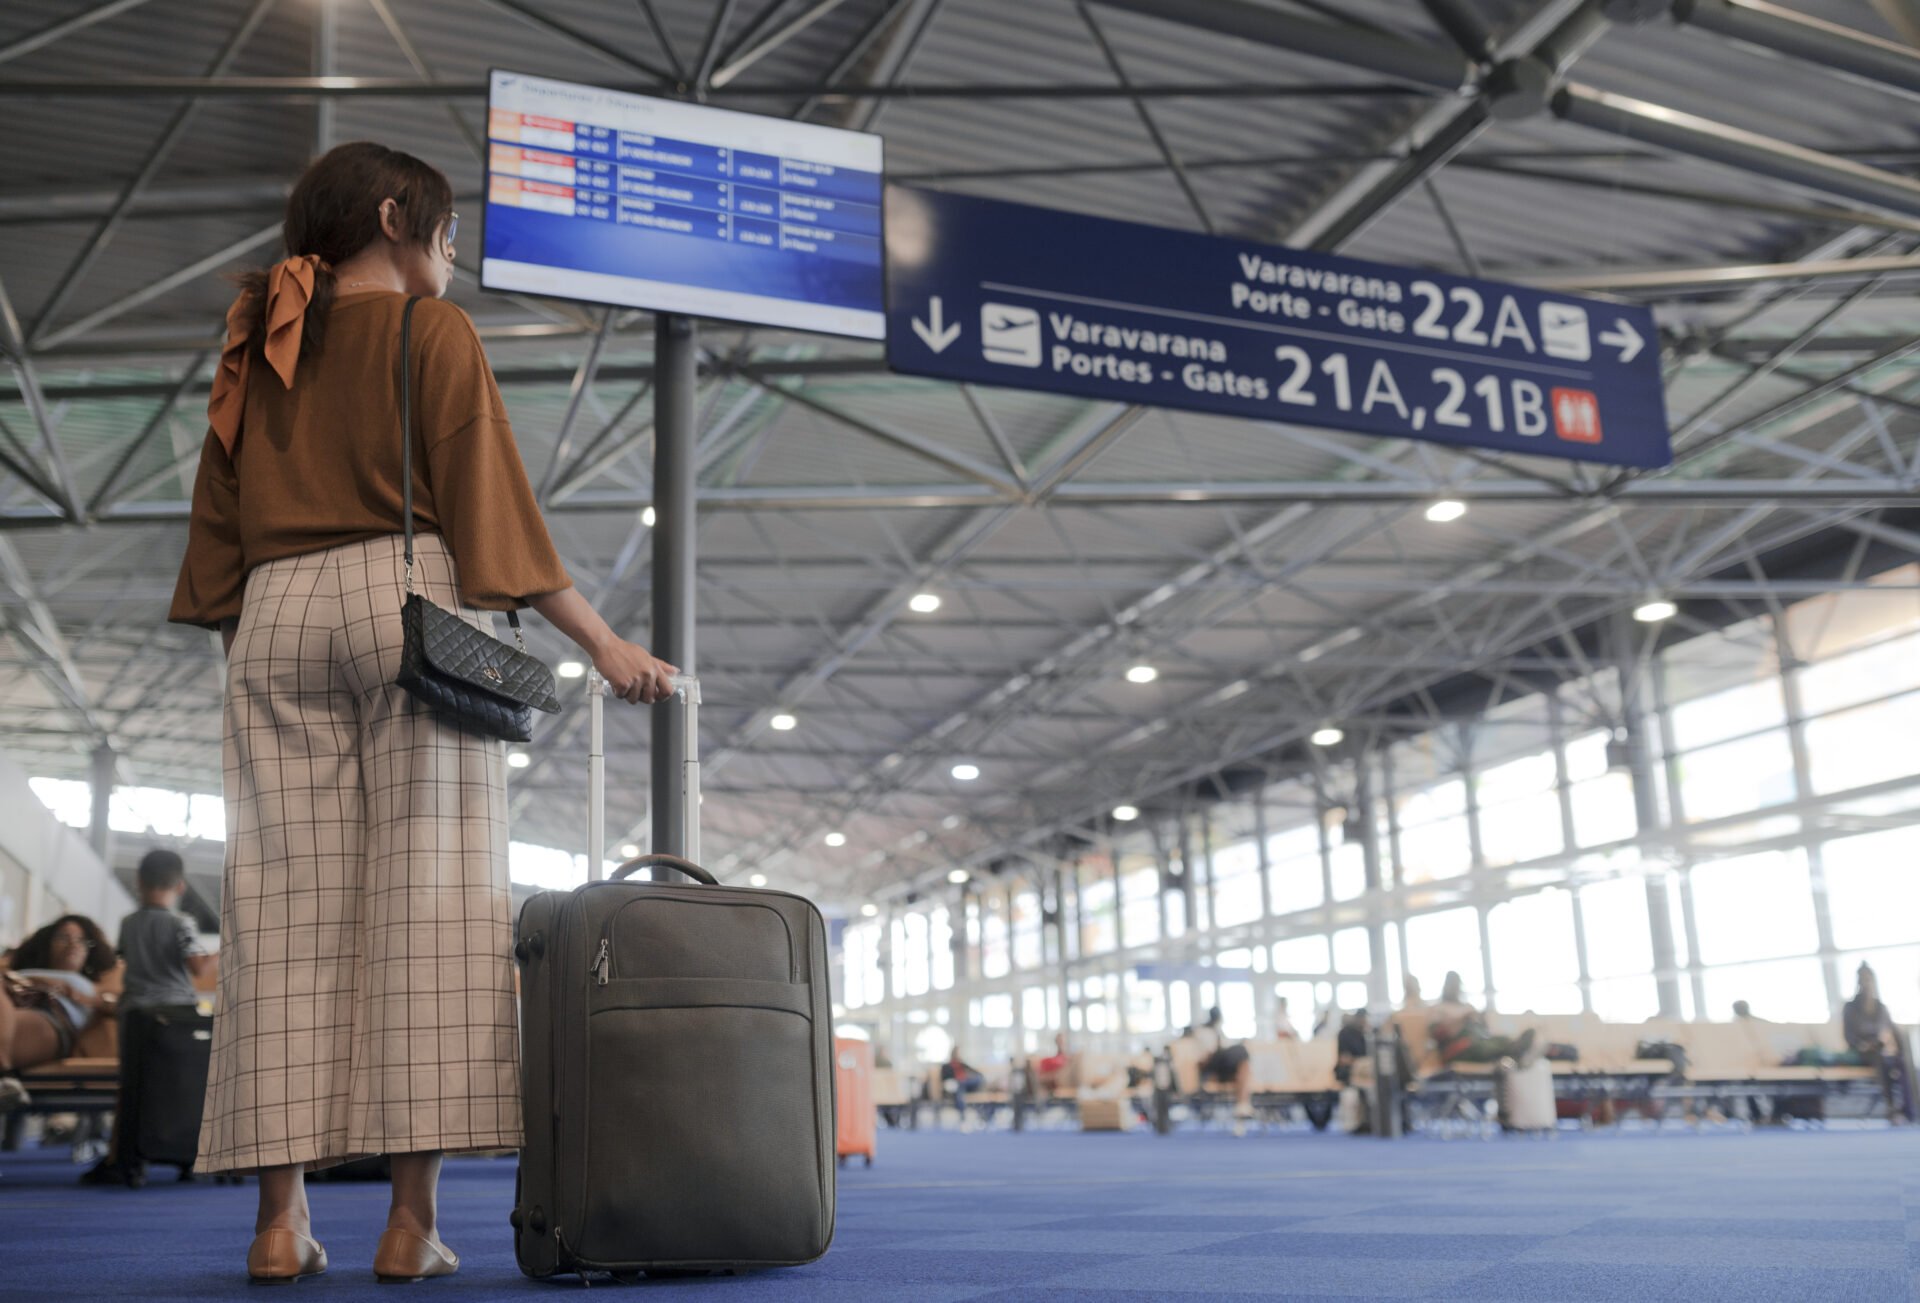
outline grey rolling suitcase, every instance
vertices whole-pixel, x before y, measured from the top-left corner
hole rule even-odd
[[[517,1259],[525,1274],[677,1272],[798,1265],[818,1259],[831,1244],[835,1204],[833,1057],[826,932],[819,911],[802,897],[778,891],[723,886],[688,860],[655,853],[622,865],[611,880],[531,896],[516,923],[526,1126],[512,1216]],[[591,684],[594,737],[590,825],[603,827],[598,759],[602,686]],[[676,869],[694,882],[631,881],[626,875],[645,867]],[[689,761],[685,796],[690,830],[698,813],[697,761]],[[675,699],[689,713],[697,707],[698,685],[690,682]]]

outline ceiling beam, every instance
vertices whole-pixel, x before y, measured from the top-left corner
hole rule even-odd
[[[1461,55],[1382,32],[1323,23],[1245,0],[1096,0],[1102,6],[1122,10],[1363,69],[1443,93],[1456,94],[1473,83],[1474,65]]]
[[[786,83],[712,88],[708,98],[750,100],[815,98],[848,101],[1199,99],[1399,98],[1423,93],[1400,83],[1217,81],[1118,86],[1047,83],[837,85],[826,83]],[[155,76],[135,78],[0,78],[0,99],[210,99],[263,103],[350,99],[486,100],[490,87],[484,82],[408,78],[304,75],[298,76]],[[658,94],[660,87],[655,83],[612,83],[608,89]]]
[[[105,0],[80,12],[58,20],[0,46],[0,63],[8,62],[57,42],[68,36],[145,4],[149,0]]]
[[[1920,95],[1920,52],[1909,45],[1790,10],[1763,0],[1675,0],[1671,12],[1676,23],[1700,28],[1737,42],[1814,63],[1855,78],[1913,95]]]
[[[1825,195],[1837,195],[1909,216],[1920,215],[1920,182],[1892,172],[1638,99],[1577,84],[1566,85],[1553,95],[1550,106],[1561,119],[1782,181]]]

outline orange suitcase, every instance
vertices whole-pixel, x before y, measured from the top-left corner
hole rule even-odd
[[[836,1153],[842,1166],[849,1155],[863,1155],[867,1166],[872,1166],[876,1137],[876,1111],[873,1099],[873,1051],[870,1042],[835,1037],[836,1127]]]

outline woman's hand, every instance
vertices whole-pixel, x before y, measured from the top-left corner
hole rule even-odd
[[[68,1000],[83,1007],[90,1007],[92,1002],[79,994],[75,988],[63,980],[39,976],[26,979],[29,984],[60,998]]]
[[[654,704],[672,695],[670,676],[678,672],[675,667],[654,657],[640,646],[615,637],[611,637],[593,653],[594,668],[607,682],[616,696],[629,703]]]
[[[530,605],[591,656],[595,668],[613,689],[615,695],[628,702],[651,704],[665,699],[673,693],[668,677],[679,672],[676,667],[651,656],[645,649],[618,637],[574,587],[526,599]]]

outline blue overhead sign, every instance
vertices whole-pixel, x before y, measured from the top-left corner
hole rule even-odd
[[[927,376],[1640,468],[1671,462],[1656,330],[1643,308],[1434,272],[893,185],[886,197],[888,360],[894,370]]]

